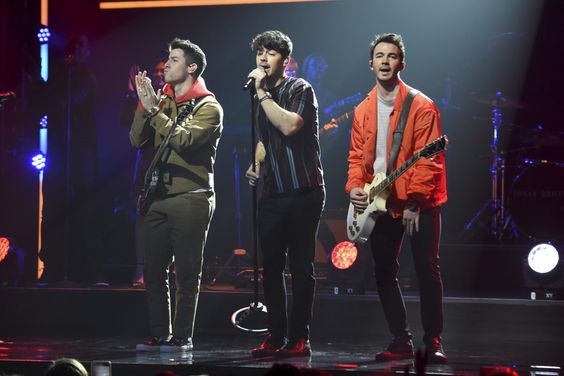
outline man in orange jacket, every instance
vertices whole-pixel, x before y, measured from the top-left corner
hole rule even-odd
[[[410,236],[415,267],[420,281],[422,322],[425,334],[423,338],[429,363],[445,363],[447,359],[441,344],[441,335],[443,327],[442,286],[439,262],[439,245],[441,229],[440,206],[447,201],[445,167],[443,154],[438,154],[429,159],[421,158],[390,186],[390,194],[386,202],[386,213],[378,218],[371,234],[371,243],[378,291],[388,325],[394,337],[386,350],[376,353],[376,361],[386,361],[413,358],[413,341],[407,320],[405,306],[397,278],[399,267],[398,259],[404,232]],[[372,182],[374,175],[380,172],[386,173],[394,136],[406,97],[412,89],[400,79],[399,74],[405,67],[405,49],[401,35],[391,33],[377,35],[371,44],[369,65],[376,77],[376,85],[355,111],[350,145],[348,178],[346,189],[350,196],[350,201],[357,212],[364,212],[368,205],[368,195],[363,188],[366,183]],[[395,170],[426,145],[441,136],[439,112],[433,102],[423,94],[416,91],[406,121],[400,148],[391,170]]]

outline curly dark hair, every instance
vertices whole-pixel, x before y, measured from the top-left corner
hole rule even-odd
[[[405,61],[405,47],[402,36],[400,34],[392,33],[387,33],[385,34],[380,34],[376,35],[370,45],[370,59],[372,60],[373,56],[373,52],[375,48],[378,44],[383,42],[393,44],[399,48],[400,52],[400,59],[403,64]]]
[[[254,52],[258,51],[261,47],[279,52],[282,56],[284,58],[288,57],[292,52],[293,44],[290,38],[285,34],[277,30],[270,30],[257,35],[253,39],[251,43],[251,50]]]
[[[187,39],[186,40],[175,38],[168,44],[168,49],[169,53],[172,49],[182,49],[186,60],[186,64],[189,65],[193,63],[196,63],[198,67],[194,74],[198,77],[202,74],[206,67],[207,63],[205,54],[201,48]]]

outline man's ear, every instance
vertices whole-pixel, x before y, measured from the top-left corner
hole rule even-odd
[[[198,68],[198,65],[195,63],[193,63],[188,66],[188,73],[193,74],[195,73]]]
[[[372,60],[369,60],[370,71],[371,70],[373,70],[373,64]]]

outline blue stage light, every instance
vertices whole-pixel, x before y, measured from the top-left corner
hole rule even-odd
[[[48,119],[47,115],[44,115],[40,120],[40,124],[41,128],[46,128],[48,124]]]
[[[31,163],[38,171],[42,171],[45,167],[46,163],[46,158],[43,154],[39,153],[32,158],[32,162]]]
[[[49,29],[46,27],[41,27],[43,28],[40,28],[38,34],[37,32],[37,36],[38,38],[40,43],[43,44],[48,42],[51,35]]]

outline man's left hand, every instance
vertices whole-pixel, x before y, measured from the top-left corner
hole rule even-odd
[[[417,211],[413,211],[409,209],[405,209],[403,212],[403,217],[402,222],[408,235],[413,235],[414,231],[418,232],[419,228],[419,214],[420,216],[419,208]]]

